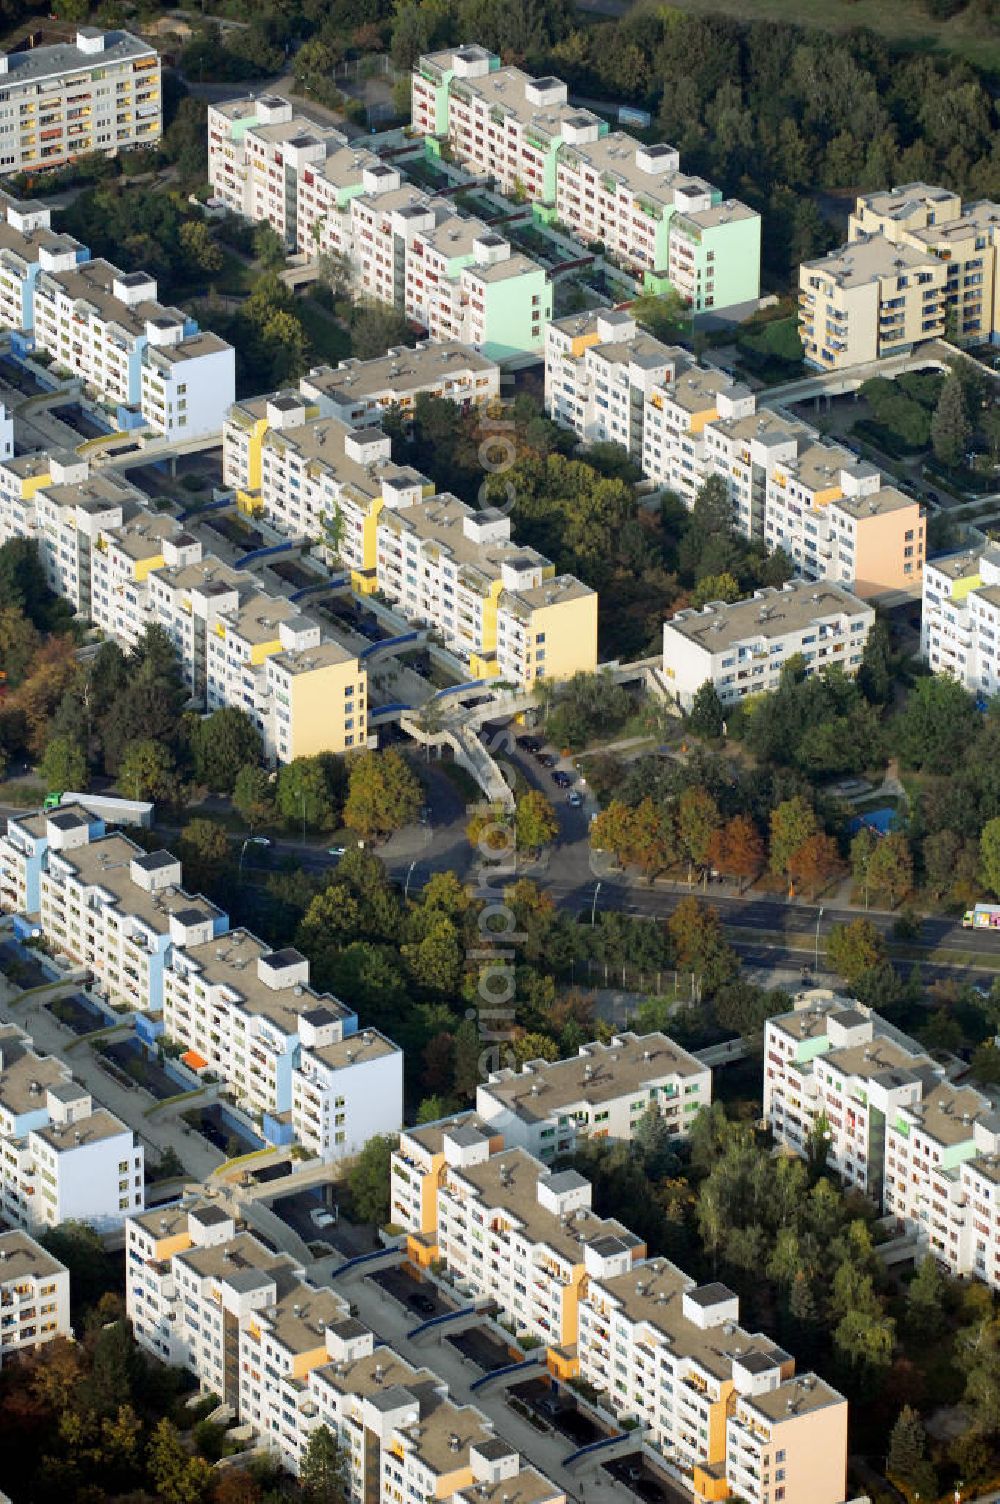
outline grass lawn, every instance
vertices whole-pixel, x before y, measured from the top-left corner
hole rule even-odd
[[[918,51],[933,51],[958,56],[985,70],[1000,72],[1000,37],[985,36],[971,8],[944,22],[933,22],[921,0],[852,0],[770,0],[672,0],[679,10],[701,15],[724,13],[742,20],[776,21],[837,32],[866,27],[893,43]],[[636,10],[659,10],[659,0],[639,0]]]

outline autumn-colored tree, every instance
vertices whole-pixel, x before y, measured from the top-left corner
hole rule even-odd
[[[47,743],[49,721],[64,695],[76,685],[83,674],[76,656],[73,639],[68,636],[56,636],[51,638],[40,647],[32,658],[29,671],[13,698],[25,718],[28,748],[34,756],[41,756]]]
[[[513,815],[501,805],[477,805],[466,826],[466,837],[470,844],[487,852],[513,852],[516,842]]]
[[[534,853],[557,838],[559,831],[558,819],[550,801],[540,790],[530,789],[517,800],[515,820],[517,844],[520,849]]]
[[[788,860],[787,871],[792,881],[800,883],[814,896],[831,880],[841,865],[836,843],[830,836],[817,831],[793,851]]]
[[[629,806],[620,800],[612,799],[606,807],[597,814],[590,827],[590,844],[596,851],[611,851],[620,862],[626,860],[625,854],[630,847],[632,826],[632,812]]]
[[[692,882],[694,869],[708,866],[713,835],[722,823],[716,802],[706,790],[695,787],[685,789],[678,802],[677,819],[677,836],[680,850],[688,865],[688,883]]]
[[[908,839],[902,831],[890,831],[879,839],[872,850],[868,863],[868,881],[872,889],[884,895],[892,908],[912,889],[914,877],[913,857]]]
[[[818,825],[814,811],[801,795],[797,795],[781,803],[770,814],[770,869],[776,875],[790,878],[792,861],[798,849],[818,831]]]
[[[676,859],[673,823],[668,811],[657,805],[651,797],[646,797],[632,812],[629,845],[624,860],[639,867],[643,874],[651,880],[660,872],[670,867]]]
[[[724,875],[736,877],[739,881],[741,892],[745,882],[753,880],[763,868],[765,857],[764,842],[754,822],[747,815],[738,815],[722,826],[713,831],[709,854],[713,866]]]

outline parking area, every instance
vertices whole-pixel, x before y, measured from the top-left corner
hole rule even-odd
[[[546,1380],[537,1377],[508,1390],[508,1399],[517,1400],[533,1414],[578,1446],[583,1446],[613,1434],[580,1410],[571,1391],[561,1388],[556,1392]]]
[[[207,1107],[191,1109],[183,1114],[184,1121],[217,1149],[230,1158],[264,1147],[264,1141],[252,1133],[215,1102]]]
[[[87,1034],[103,1026],[107,1020],[102,1010],[82,993],[76,993],[68,996],[56,997],[46,1004],[47,1010],[61,1023],[78,1036]]]
[[[485,1373],[497,1370],[519,1360],[516,1350],[512,1351],[490,1332],[482,1328],[471,1328],[446,1339],[455,1349]]]
[[[651,1504],[690,1504],[690,1498],[681,1488],[663,1475],[654,1471],[644,1459],[640,1451],[634,1453],[605,1464],[603,1470],[618,1481],[625,1483],[632,1493]]]
[[[0,945],[0,970],[6,978],[16,985],[24,989],[29,989],[54,980],[55,976],[31,950],[15,941],[9,940]]]
[[[136,1038],[107,1043],[101,1052],[130,1078],[159,1100],[167,1100],[185,1089],[171,1078],[154,1057],[147,1054]]]
[[[371,1282],[377,1284],[413,1313],[415,1318],[426,1319],[457,1309],[453,1302],[446,1299],[432,1284],[417,1279],[400,1269],[386,1269],[369,1275]]]
[[[349,1204],[341,1204],[342,1186],[331,1185],[314,1187],[279,1198],[270,1203],[272,1211],[306,1242],[320,1241],[349,1259],[381,1248],[374,1225],[354,1222],[348,1217]]]

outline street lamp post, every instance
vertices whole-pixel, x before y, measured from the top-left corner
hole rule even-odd
[[[595,924],[597,900],[602,886],[602,884],[599,880],[596,884],[592,904],[591,925],[593,928]]]
[[[417,863],[415,859],[409,866],[407,873],[404,889],[404,904],[408,898],[408,891],[413,872]]]
[[[820,928],[821,922],[825,911],[823,907],[820,907],[817,918],[815,941],[814,973],[818,974],[819,966],[819,950]]]
[[[245,853],[248,845],[252,844],[260,846],[266,846],[270,844],[268,838],[257,836],[250,836],[243,841],[240,852],[239,865],[239,880],[241,883]]]

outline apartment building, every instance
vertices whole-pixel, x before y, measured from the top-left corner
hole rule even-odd
[[[561,679],[579,671],[594,672],[597,664],[597,594],[571,575],[555,576],[553,565],[538,552],[511,539],[510,518],[493,508],[474,510],[447,492],[396,510],[387,508],[379,515],[377,576],[379,587],[411,620],[426,621],[441,630],[447,645],[468,664],[473,677],[497,677],[527,687],[542,678]]]
[[[323,1017],[313,1020],[306,1018],[300,1028],[301,1052],[292,1076],[291,1121],[295,1139],[326,1161],[357,1155],[371,1138],[398,1131],[402,1123],[403,1087],[403,1051],[378,1030],[369,1027],[349,1037],[336,1037]]]
[[[324,634],[319,625],[281,597],[268,596],[243,575],[212,556],[202,557],[202,545],[175,519],[143,508],[144,496],[111,471],[90,475],[87,462],[73,452],[0,460],[0,543],[11,537],[35,538],[48,582],[83,617],[128,648],[134,645],[153,621],[162,626],[174,644],[191,697],[209,710],[230,705],[249,714],[261,732],[266,757],[272,764],[323,751],[343,751],[367,745],[367,679],[356,653]]]
[[[300,393],[316,406],[319,416],[332,416],[351,427],[377,426],[386,409],[398,410],[404,417],[411,414],[419,395],[448,400],[466,410],[487,405],[500,395],[500,373],[498,365],[471,347],[458,341],[420,342],[413,348],[390,348],[385,355],[366,361],[351,357],[334,367],[318,366],[300,380]]]
[[[527,1061],[519,1072],[509,1069],[494,1072],[477,1088],[476,1111],[491,1133],[502,1133],[504,1144],[523,1148],[542,1160],[574,1152],[581,1142],[599,1137],[628,1143],[650,1110],[657,1112],[674,1137],[685,1137],[696,1112],[711,1102],[711,1069],[660,1032],[641,1036],[626,1033],[613,1037],[609,1044],[596,1042],[581,1046],[577,1056],[554,1062]]]
[[[57,166],[85,154],[100,152],[110,156],[134,147],[154,145],[162,134],[160,58],[155,49],[131,33],[84,27],[77,31],[75,42],[62,42],[0,54],[0,171],[10,173]]]
[[[884,483],[880,472],[841,447],[824,442],[808,425],[768,408],[758,408],[755,394],[717,368],[699,365],[684,349],[666,346],[641,330],[627,310],[602,310],[549,323],[546,333],[545,402],[552,419],[574,430],[584,442],[618,442],[654,483],[675,492],[689,507],[710,475],[724,479],[732,502],[734,525],[746,536],[783,549],[803,578],[833,580],[865,599],[915,593],[921,581],[926,535],[925,515],[918,501]]]
[[[125,646],[134,646],[151,620],[149,579],[153,571],[161,567],[183,567],[194,563],[201,557],[201,544],[174,518],[168,514],[133,509],[118,525],[99,530],[89,556],[91,573],[90,616],[93,623]]]
[[[166,1036],[184,1046],[189,1063],[197,1070],[207,1069],[224,1080],[243,1108],[262,1117],[264,1135],[272,1142],[301,1141],[327,1161],[355,1154],[372,1135],[396,1131],[402,1120],[402,1052],[374,1028],[359,1031],[356,1012],[334,996],[317,994],[309,985],[309,962],[290,946],[273,952],[249,932],[240,930],[212,940],[174,949],[163,979],[163,1029]]]
[[[67,1220],[83,1221],[101,1231],[111,1230],[144,1206],[144,1153],[131,1130],[110,1112],[95,1106],[89,1093],[73,1079],[69,1067],[56,1057],[37,1055],[30,1038],[14,1025],[0,1026],[0,1215],[7,1224],[33,1231],[54,1227]]]
[[[863,599],[915,593],[921,584],[926,544],[926,514],[918,500],[883,482],[879,469],[838,446],[802,438],[794,458],[774,461],[767,474],[765,488],[764,539],[771,548],[782,547],[805,579],[836,581]]]
[[[70,1309],[70,1282],[68,1269],[21,1229],[0,1233],[0,1367],[13,1356],[22,1352],[36,1352],[47,1342],[61,1336],[71,1338]]]
[[[502,361],[542,354],[545,325],[552,313],[552,288],[544,267],[511,248],[509,242],[482,221],[456,213],[449,200],[436,200],[411,187],[383,188],[376,194],[366,192],[350,200],[350,249],[346,252],[354,268],[355,283],[362,294],[393,304],[427,329],[431,340],[454,340],[473,345],[492,360]]]
[[[290,251],[298,248],[297,209],[299,183],[306,169],[321,175],[326,160],[347,146],[347,139],[342,132],[295,113],[291,104],[279,96],[265,94],[255,98],[225,101],[209,105],[207,119],[209,179],[214,195],[232,212],[246,218],[270,223]],[[373,157],[370,152],[355,153],[359,160]]]
[[[739,1326],[739,1298],[720,1283],[700,1285],[664,1259],[653,1259],[610,1277],[590,1279],[580,1307],[579,1376],[599,1391],[603,1401],[618,1417],[645,1424],[647,1439],[687,1474],[696,1500],[738,1498],[760,1504],[775,1498],[841,1504],[846,1486],[847,1401],[813,1374],[794,1377],[794,1359],[761,1333],[750,1334]]]
[[[214,192],[235,214],[272,225],[288,249],[310,257],[329,252],[347,263],[356,292],[394,306],[427,329],[430,340],[470,344],[492,360],[514,359],[541,352],[545,322],[552,313],[552,290],[544,268],[512,250],[508,242],[480,220],[457,213],[449,200],[433,198],[403,183],[400,171],[365,148],[349,143],[341,133],[294,114],[289,103],[276,95],[209,106],[209,170]]]
[[[810,1137],[821,1131],[828,1145],[828,1161],[848,1184],[861,1189],[955,1277],[974,1277],[1000,1289],[1000,1116],[990,1098],[971,1085],[960,1085],[914,1041],[860,1003],[815,990],[798,995],[793,1011],[768,1021],[765,1034],[764,1114],[778,1142],[805,1156]]]
[[[940,1081],[944,1074],[920,1045],[857,1002],[817,989],[798,994],[793,1009],[768,1021],[765,1032],[764,1116],[777,1140],[805,1157],[810,1139],[821,1132],[828,1146],[827,1162],[849,1183],[881,1203],[884,1185],[886,1132],[895,1118]]]
[[[646,406],[656,389],[673,381],[679,369],[691,364],[686,351],[666,346],[640,328],[627,310],[603,309],[549,322],[545,331],[545,408],[554,421],[574,430],[585,443],[607,442],[620,444],[639,465],[643,459]]]
[[[713,683],[724,705],[735,704],[751,695],[773,691],[778,685],[784,665],[794,656],[803,658],[808,674],[836,666],[851,677],[857,673],[875,617],[874,609],[840,586],[827,583],[817,585],[800,579],[787,582],[781,589],[764,589],[731,605],[712,601],[700,609],[687,608],[664,622],[663,672],[681,707],[688,710],[698,689],[708,680]]]
[[[945,264],[946,274],[943,295],[947,336],[957,342],[976,344],[1000,340],[1000,286],[998,282],[997,249],[1000,244],[1000,206],[990,201],[973,202],[963,207],[959,195],[942,188],[918,182],[859,197],[848,225],[851,241],[871,233],[882,234],[894,244],[932,253]]]
[[[96,555],[107,538],[137,514],[143,498],[123,476],[107,471],[89,474],[87,462],[73,453],[49,455],[49,482],[38,487],[28,505],[33,514],[33,524],[22,535],[35,537],[40,561],[51,589],[70,603],[76,615],[88,621],[94,619],[93,583]],[[106,621],[112,614],[107,595],[100,605]],[[4,518],[0,515],[0,536],[5,532]],[[134,640],[131,629],[126,634],[129,641]],[[3,510],[3,499],[0,495],[0,514]],[[98,574],[104,579],[99,562]]]
[[[32,301],[34,347],[48,353],[57,367],[82,380],[86,389],[107,407],[119,429],[146,425],[167,439],[195,438],[221,429],[223,417],[235,394],[235,351],[214,334],[200,333],[196,321],[181,311],[157,302],[157,281],[144,272],[124,273],[105,260],[86,260],[65,270],[41,271],[35,276]]]
[[[355,653],[333,639],[324,640],[319,624],[286,599],[251,590],[234,600],[227,587],[213,603],[210,631],[206,635],[206,706],[209,711],[227,705],[243,709],[259,728],[268,760],[284,762],[320,751],[340,752],[367,746],[367,676]]]
[[[991,547],[964,550],[928,561],[924,570],[921,628],[921,652],[935,672],[949,673],[984,703],[1000,691],[1000,550]]]
[[[510,519],[493,508],[475,510],[447,494],[436,496],[426,476],[391,462],[389,437],[376,427],[352,428],[339,418],[318,416],[318,405],[304,395],[288,392],[235,405],[224,428],[224,475],[247,512],[259,511],[285,532],[323,540],[351,571],[353,587],[363,593],[381,590],[410,620],[432,624],[477,677],[501,677],[526,686],[541,677],[566,677],[579,670],[593,671],[597,662],[596,594],[572,576],[555,577],[553,565],[543,556],[511,539]]]
[[[311,1285],[291,1257],[272,1253],[251,1233],[239,1231],[225,1207],[201,1198],[130,1219],[126,1231],[126,1306],[138,1342],[156,1356],[193,1372],[203,1389],[220,1395],[279,1461],[295,1473],[312,1430],[325,1425],[338,1442],[351,1498],[391,1499],[400,1504],[422,1504],[430,1497],[455,1504],[521,1499],[526,1504],[565,1504],[565,1495],[527,1466],[476,1407],[458,1405],[448,1398],[447,1386],[430,1369],[414,1367],[376,1339],[375,1334],[350,1315],[347,1301],[331,1289]]]
[[[751,1334],[739,1327],[739,1298],[719,1283],[700,1285],[663,1258],[647,1259],[641,1242],[620,1224],[601,1221],[590,1208],[590,1185],[574,1171],[555,1173],[521,1147],[505,1147],[502,1126],[518,1122],[475,1112],[403,1131],[391,1164],[391,1217],[408,1232],[408,1255],[417,1266],[439,1261],[464,1296],[496,1299],[501,1318],[545,1343],[548,1369],[561,1380],[580,1379],[597,1390],[601,1402],[624,1425],[642,1425],[645,1440],[682,1472],[694,1498],[703,1504],[735,1497],[756,1504],[804,1500],[841,1504],[846,1495],[846,1400],[810,1373],[796,1378],[794,1358],[761,1333]]]
[[[807,363],[826,369],[839,369],[872,362],[891,355],[905,354],[922,341],[944,336],[947,320],[946,288],[947,266],[931,250],[894,242],[881,232],[853,239],[826,256],[801,264],[799,278],[799,331]]]
[[[34,321],[33,302],[34,286],[39,273],[70,270],[89,259],[89,250],[71,236],[55,233],[51,227],[51,208],[37,201],[21,202],[0,191],[0,326],[12,332],[12,352],[19,353],[30,336]]]
[[[23,862],[23,877],[16,880],[30,905],[37,884],[38,906],[25,912],[37,913],[42,932],[52,947],[90,969],[109,1000],[145,1012],[158,1012],[162,1006],[164,970],[172,947],[197,944],[225,933],[228,917],[202,897],[189,895],[181,887],[181,863],[166,851],[147,853],[123,835],[95,833],[95,822],[84,812],[74,807],[9,821],[2,859]]]
[[[600,242],[617,261],[642,277],[651,292],[673,287],[699,312],[755,300],[759,296],[760,217],[737,200],[723,200],[719,189],[681,170],[678,151],[665,144],[647,146],[622,131],[610,132],[605,122],[588,110],[569,105],[567,85],[555,77],[533,78],[517,67],[501,67],[499,58],[480,46],[469,45],[422,56],[411,77],[412,129],[427,138],[430,149],[438,152],[443,140],[468,170],[494,180],[505,193],[527,195],[542,219],[554,219],[585,242]]]
[[[616,1220],[600,1218],[592,1209],[590,1183],[574,1171],[555,1172],[522,1148],[502,1148],[492,1125],[468,1120],[434,1125],[421,1146],[419,1129],[404,1132],[392,1164],[392,1215],[407,1232],[409,1257],[420,1265],[439,1260],[463,1294],[495,1300],[503,1318],[558,1353],[577,1341],[579,1301],[587,1278],[629,1267],[644,1256],[643,1242]],[[430,1146],[433,1168],[425,1172],[419,1167]]]

